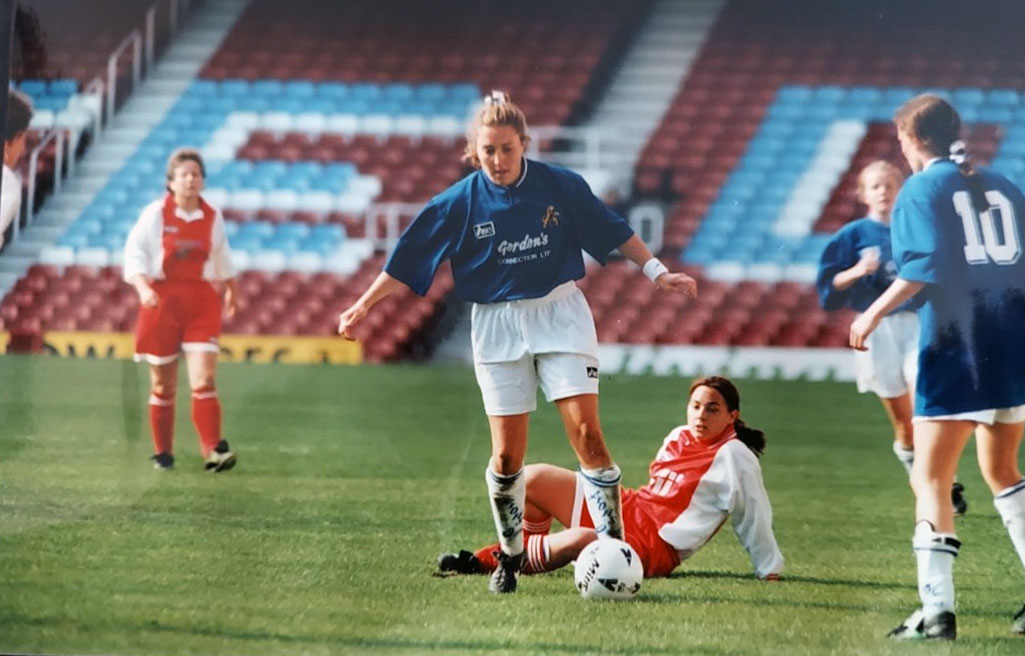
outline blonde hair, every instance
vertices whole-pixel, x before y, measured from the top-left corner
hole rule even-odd
[[[881,173],[889,176],[896,182],[898,187],[904,182],[904,176],[900,169],[890,162],[883,160],[876,160],[865,166],[860,172],[857,179],[857,195],[860,201],[864,199],[866,188],[866,180],[868,176],[874,173]]]
[[[516,105],[512,103],[508,94],[501,91],[492,91],[475,111],[467,129],[465,149],[461,160],[475,168],[481,168],[481,163],[476,152],[478,133],[481,127],[511,127],[517,132],[524,147],[530,143],[530,137],[527,133],[527,123],[523,111]]]

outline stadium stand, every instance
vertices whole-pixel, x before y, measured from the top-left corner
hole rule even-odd
[[[373,203],[420,203],[467,172],[459,163],[466,113],[490,83],[508,87],[535,121],[560,124],[586,103],[588,89],[597,84],[612,44],[622,40],[631,24],[631,11],[611,1],[597,2],[586,21],[562,22],[570,13],[534,1],[514,10],[499,2],[477,3],[471,12],[478,19],[503,26],[493,38],[496,51],[545,51],[544,56],[479,56],[479,38],[469,30],[464,2],[439,3],[396,33],[392,8],[371,2],[337,4],[306,1],[298,8],[268,1],[253,2],[195,81],[107,184],[3,300],[0,321],[13,332],[36,330],[129,330],[137,310],[126,285],[120,284],[108,316],[102,303],[75,312],[60,303],[68,286],[92,293],[112,284],[126,234],[142,206],[160,194],[162,168],[169,152],[183,143],[200,145],[208,164],[207,198],[224,209],[240,277],[240,311],[224,330],[244,334],[333,334],[338,311],[353,300],[381,268],[381,256],[374,256],[374,233],[402,228],[383,218],[368,221],[364,216]],[[386,360],[423,351],[422,335],[438,318],[442,300],[451,288],[451,274],[441,273],[426,300],[403,295],[379,305],[360,333],[367,360]],[[389,55],[370,59],[360,54],[388,49]]]
[[[637,24],[638,11],[610,1],[595,3],[584,20],[562,5],[443,2],[416,9],[398,21],[386,2],[345,3],[254,1],[166,118],[150,132],[116,176],[43,255],[42,274],[26,275],[0,304],[0,322],[7,326],[130,326],[135,310],[127,301],[105,319],[59,310],[66,285],[94,288],[118,265],[120,246],[141,205],[159,193],[162,163],[173,146],[199,143],[209,163],[208,197],[224,209],[242,278],[244,311],[226,326],[232,332],[259,334],[331,334],[336,313],[379,267],[384,231],[402,228],[372,214],[378,203],[420,203],[466,172],[458,163],[464,118],[470,103],[491,86],[507,87],[535,124],[563,124],[584,118]],[[935,89],[949,94],[967,119],[969,146],[975,157],[1025,182],[1025,119],[1023,46],[1012,34],[1024,10],[1016,5],[972,13],[959,3],[805,2],[735,0],[728,2],[633,171],[634,198],[668,205],[663,254],[700,280],[700,297],[691,304],[657,294],[639,273],[621,261],[589,274],[583,282],[603,344],[839,347],[845,344],[850,314],[821,312],[809,281],[826,237],[860,210],[852,198],[856,172],[870,159],[885,158],[902,165],[889,121],[895,106],[918,90]],[[364,334],[369,359],[390,359],[418,350],[414,340],[436,317],[452,282],[442,276],[428,306],[405,298],[386,305]],[[979,33],[994,22],[994,12],[1000,13],[986,43],[957,40],[954,16]],[[480,55],[480,35],[473,26],[486,23],[500,26],[487,36],[489,54]],[[57,283],[70,270],[79,282]],[[421,317],[422,325],[398,316]],[[59,302],[44,301],[52,290]]]

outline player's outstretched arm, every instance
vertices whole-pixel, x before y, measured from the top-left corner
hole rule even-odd
[[[659,260],[655,258],[639,236],[634,234],[618,248],[625,257],[639,266],[649,278],[656,284],[659,289],[680,293],[687,297],[695,297],[697,293],[696,281],[687,274],[670,272]]]
[[[355,339],[351,332],[376,303],[406,286],[405,284],[383,271],[382,271],[363,295],[350,307],[340,314],[338,333],[349,340]]]

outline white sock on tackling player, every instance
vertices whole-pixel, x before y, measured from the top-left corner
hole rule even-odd
[[[509,555],[517,555],[523,552],[523,540],[522,533],[525,502],[525,479],[522,469],[513,475],[505,476],[496,473],[489,464],[485,476],[496,529],[502,551]]]
[[[1025,568],[1025,480],[1022,480],[998,493],[994,498],[994,504],[1004,523],[1016,551]]]
[[[913,547],[917,561],[918,587],[923,612],[927,620],[945,611],[954,612],[954,587],[952,569],[961,544],[954,533],[936,533],[929,521],[920,521],[916,525],[913,541]]]
[[[914,452],[913,448],[909,449],[905,449],[901,444],[895,441],[893,443],[893,452],[898,460],[903,466],[905,469],[907,474],[910,475],[914,459]]]
[[[608,537],[623,539],[625,534],[623,524],[620,484],[621,480],[621,470],[613,463],[610,467],[595,469],[580,468],[584,496],[587,507],[595,526],[595,530],[599,538]]]

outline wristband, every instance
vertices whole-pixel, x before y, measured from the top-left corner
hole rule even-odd
[[[661,274],[669,272],[668,268],[656,257],[652,257],[643,265],[642,270],[645,276],[649,278],[654,283]]]

